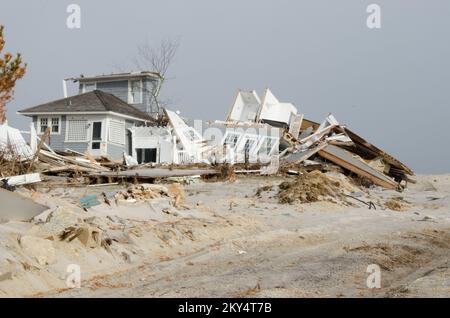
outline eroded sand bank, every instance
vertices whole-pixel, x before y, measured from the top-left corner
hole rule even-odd
[[[280,183],[294,179],[285,177],[240,177],[233,182],[197,183],[184,186],[183,204],[174,204],[174,198],[163,197],[137,202],[104,203],[84,211],[78,207],[78,199],[87,194],[116,190],[122,187],[60,189],[48,192],[40,190],[36,199],[52,208],[51,216],[41,222],[12,222],[0,224],[0,296],[91,297],[123,296],[130,297],[259,297],[379,297],[450,296],[450,175],[418,176],[418,184],[412,184],[402,193],[390,190],[361,188],[341,179],[339,186],[361,200],[374,202],[376,210],[354,199],[326,195],[311,203],[280,203],[278,192]],[[63,242],[57,237],[60,231],[75,224],[101,229],[103,237],[109,240],[109,246],[87,247],[78,239]],[[381,267],[381,289],[369,289],[366,284],[367,268],[372,263]],[[81,288],[69,289],[66,284],[68,264],[78,264],[81,270]],[[44,251],[27,241],[27,237],[35,238],[36,245],[44,239]]]

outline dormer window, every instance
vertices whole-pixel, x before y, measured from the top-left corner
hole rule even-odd
[[[130,104],[141,104],[142,102],[142,81],[140,80],[130,80],[129,83],[129,95],[128,100]]]
[[[83,93],[85,93],[93,91],[96,89],[96,83],[94,82],[90,83],[84,83],[83,86]]]

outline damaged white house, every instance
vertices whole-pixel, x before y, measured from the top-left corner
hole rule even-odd
[[[226,161],[231,162],[268,162],[272,156],[278,155],[279,151],[288,146],[283,141],[282,137],[286,129],[297,131],[297,137],[300,130],[302,115],[298,116],[298,110],[293,104],[279,102],[269,89],[266,89],[263,99],[261,100],[255,91],[243,91],[239,90],[234,101],[229,110],[226,121],[216,121],[209,123],[203,133],[204,138],[214,147],[210,155],[217,161],[222,162]]]

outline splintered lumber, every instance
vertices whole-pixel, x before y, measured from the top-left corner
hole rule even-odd
[[[218,174],[218,171],[213,169],[174,169],[152,168],[145,168],[143,169],[139,169],[129,170],[114,172],[110,171],[106,172],[96,172],[90,173],[90,176],[120,177],[130,177],[153,178],[176,177],[179,176],[205,175],[212,174]]]
[[[402,171],[403,174],[407,174],[413,176],[414,172],[408,167],[397,159],[392,156],[379,148],[370,143],[349,129],[345,127],[337,127],[336,129],[344,133],[359,147],[370,153],[375,157],[382,157],[384,161],[391,165],[391,167],[397,168],[398,170]]]
[[[289,132],[284,130],[282,138],[290,145],[292,146],[296,144],[297,143],[297,139]]]
[[[367,178],[377,185],[390,189],[397,189],[397,184],[393,180],[381,173],[377,171],[371,167],[360,160],[353,157],[351,153],[336,146],[332,145],[327,145],[326,147],[318,152],[320,156],[338,165],[359,175]]]
[[[52,162],[58,165],[65,165],[69,163],[73,165],[99,171],[111,171],[97,163],[94,163],[89,160],[85,158],[62,156],[57,154],[53,154],[47,151],[41,149],[40,154],[40,159],[45,162],[52,163]]]
[[[48,169],[41,171],[41,173],[49,174],[53,173],[57,173],[70,171],[83,172],[89,173],[91,172],[95,172],[96,170],[75,165],[63,165],[65,166],[52,167]]]
[[[319,144],[314,147],[308,149],[304,151],[299,151],[290,155],[286,160],[286,161],[290,162],[301,163],[309,158],[327,146],[326,142]]]
[[[37,149],[32,159],[28,168],[27,173],[31,171],[33,167],[34,163],[38,156],[42,147],[45,142],[45,140],[50,134],[50,129],[51,128],[47,127],[44,132],[44,133],[41,137],[40,141],[37,147]]]

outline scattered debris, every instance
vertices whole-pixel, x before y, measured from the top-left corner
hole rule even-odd
[[[205,175],[201,176],[204,181],[212,182],[227,181],[231,182],[235,181],[236,177],[235,171],[233,166],[229,164],[224,164],[220,166],[219,171],[217,174]]]
[[[384,203],[384,206],[389,209],[395,211],[405,211],[409,209],[409,204],[404,201],[400,198],[399,197],[395,197],[388,200]]]
[[[278,195],[280,203],[291,203],[298,202],[302,203],[313,202],[335,198],[343,199],[343,196],[340,182],[331,178],[319,171],[314,171],[297,176],[294,181],[288,181],[282,182],[279,186],[279,191]]]
[[[415,221],[428,222],[426,221],[431,222],[437,222],[435,221],[434,220],[434,219],[428,216],[425,216],[421,219]]]
[[[30,174],[29,174],[14,176],[9,177],[0,179],[7,187],[12,187],[29,184],[40,182],[42,181],[39,173],[32,173]]]
[[[114,197],[119,201],[133,202],[149,200],[162,197],[169,197],[169,189],[162,185],[151,184],[143,183],[144,184],[133,185],[129,186],[125,191],[119,191]]]
[[[376,205],[371,201],[366,202],[366,201],[360,199],[353,195],[346,194],[344,195],[355,200],[364,204],[368,206],[369,210],[373,208],[375,211],[376,209]]]
[[[75,225],[76,226],[71,226],[65,229],[59,236],[60,240],[65,241],[71,242],[76,238],[78,238],[80,242],[84,245],[89,248],[96,248],[102,246],[102,235],[103,231],[98,228],[89,225],[85,225],[81,226]]]
[[[273,189],[273,185],[264,185],[266,186],[259,187],[257,190],[256,194],[254,194],[258,197],[261,197],[262,192],[267,192],[272,190]]]
[[[85,209],[101,204],[96,195],[91,195],[84,197],[79,200],[81,207],[83,207]]]

